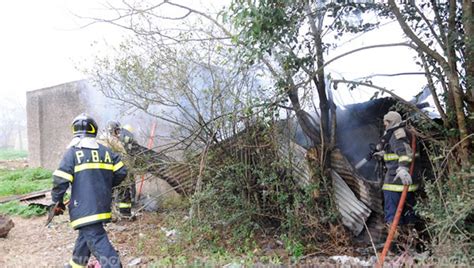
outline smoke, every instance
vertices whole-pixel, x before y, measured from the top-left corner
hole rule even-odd
[[[170,142],[170,138],[173,131],[172,127],[168,122],[156,118],[142,110],[138,109],[130,104],[127,104],[122,101],[113,99],[105,96],[98,88],[94,87],[90,81],[84,80],[79,82],[82,89],[82,99],[86,101],[87,112],[97,121],[100,130],[100,134],[105,133],[107,124],[110,121],[117,121],[123,126],[128,124],[132,127],[134,136],[138,143],[144,146],[148,144],[151,132],[151,128],[155,124],[156,126],[154,138],[154,147],[164,146]],[[153,113],[160,112],[165,112],[152,107],[150,107],[150,111],[154,109]]]

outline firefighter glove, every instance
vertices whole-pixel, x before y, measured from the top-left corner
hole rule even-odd
[[[378,157],[383,158],[385,153],[385,152],[383,149],[382,151],[378,151],[373,153],[373,157]]]
[[[404,185],[408,185],[412,184],[412,180],[411,176],[408,171],[408,168],[400,166],[400,167],[397,168],[396,172],[396,176],[394,177],[394,181],[400,178],[400,179]]]
[[[52,205],[51,208],[52,209],[55,216],[60,215],[62,215],[64,212],[66,208],[64,204],[65,203],[60,202],[56,202],[58,203]]]

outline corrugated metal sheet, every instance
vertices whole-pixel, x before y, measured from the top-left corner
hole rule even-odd
[[[364,224],[367,220],[371,214],[371,210],[362,202],[357,198],[347,184],[335,170],[331,170],[331,175],[333,182],[334,189],[337,207],[342,217],[342,223],[353,232],[353,234],[357,236],[362,232],[364,228]]]
[[[182,195],[188,196],[193,193],[195,182],[195,177],[194,172],[189,163],[179,162],[165,155],[146,148],[135,143],[131,153],[146,163],[146,171],[151,174],[164,180],[174,188],[176,192]]]
[[[383,213],[381,189],[379,184],[367,180],[357,173],[354,168],[340,151],[336,150],[331,154],[331,171],[338,208],[341,214],[343,224],[356,235],[360,234],[363,230],[365,221],[375,240],[383,234]],[[168,182],[179,193],[188,196],[193,194],[196,183],[197,171],[191,164],[178,162],[155,155],[153,159],[158,162],[152,173]],[[312,179],[311,172],[307,158],[307,150],[286,137],[280,136],[278,146],[278,158],[288,161],[294,179],[302,187],[310,184]],[[244,134],[240,133],[215,147],[215,151],[223,150],[227,153],[235,154],[244,163],[256,165],[257,155],[265,153],[268,148],[255,146],[237,146]]]
[[[342,217],[342,223],[356,235],[360,234],[364,228],[364,224],[371,214],[371,209],[357,198],[351,189],[347,184],[335,170],[331,170],[331,175],[333,182],[337,205]],[[288,160],[291,165],[290,168],[295,179],[300,186],[305,186],[311,183],[311,173],[308,162],[306,157],[307,153],[306,149],[299,145],[282,137],[279,144],[279,156],[284,159]],[[339,158],[339,164],[343,163],[343,156]],[[355,178],[353,181],[357,181]]]
[[[287,139],[281,138],[279,144],[278,153],[280,158],[289,161],[291,171],[294,178],[300,186],[305,186],[310,184],[311,180],[311,174],[310,170],[306,156],[307,150],[294,142]]]
[[[339,150],[334,150],[331,155],[331,166],[333,170],[335,170],[354,192],[357,198],[358,198],[372,210],[378,213],[383,214],[382,196],[381,187],[379,183],[366,180],[365,178],[358,174],[354,167],[350,163],[342,154]]]
[[[372,238],[376,243],[384,240],[386,233],[384,222],[383,200],[383,196],[380,183],[367,180],[357,172],[344,155],[338,150],[334,150],[331,155],[331,166],[349,186],[353,191],[357,198],[370,208],[372,212],[366,223]],[[368,234],[364,232],[364,236],[368,239]]]

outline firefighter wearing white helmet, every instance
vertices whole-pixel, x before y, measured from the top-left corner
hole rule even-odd
[[[418,182],[412,178],[409,172],[409,167],[412,161],[413,152],[410,146],[411,136],[407,135],[407,131],[404,126],[401,115],[397,112],[391,111],[384,116],[383,121],[385,128],[385,132],[378,147],[382,148],[382,154],[387,170],[384,179],[384,183],[382,188],[384,195],[384,205],[385,221],[390,225],[394,219],[404,185],[408,185],[409,187],[405,208],[400,219],[399,225],[413,224],[416,219],[413,209],[415,202],[414,192],[418,189]]]

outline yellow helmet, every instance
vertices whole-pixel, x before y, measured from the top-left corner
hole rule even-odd
[[[122,127],[122,128],[132,133],[134,132],[134,130],[131,125],[127,124]]]

